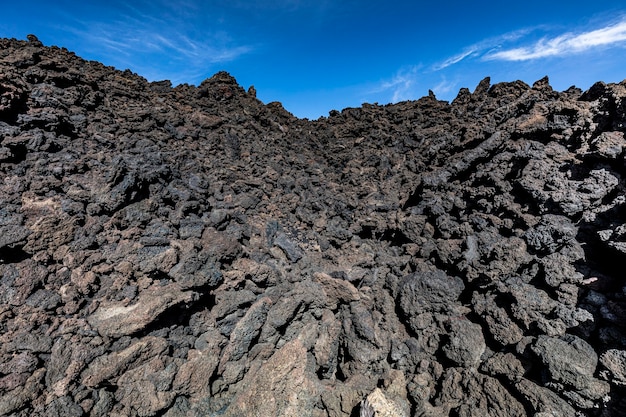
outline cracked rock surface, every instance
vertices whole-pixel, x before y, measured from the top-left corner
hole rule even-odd
[[[626,259],[626,84],[597,83],[586,92],[573,88],[557,93],[544,78],[530,86],[520,81],[493,85],[485,78],[473,92],[463,88],[450,104],[431,95],[411,102],[346,109],[315,121],[296,119],[278,103],[263,104],[223,71],[195,86],[146,81],[138,75],[81,59],[65,49],[44,46],[32,36],[30,41],[0,39],[0,416],[355,416],[600,416],[626,416],[626,285],[623,269]]]

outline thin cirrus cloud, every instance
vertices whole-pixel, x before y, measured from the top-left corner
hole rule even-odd
[[[411,99],[419,95],[420,87],[424,87],[420,81],[427,79],[434,84],[431,88],[436,95],[446,95],[450,93],[457,87],[459,80],[454,76],[450,79],[444,75],[437,76],[437,82],[431,77],[437,73],[463,61],[478,57],[502,44],[515,41],[523,37],[534,29],[523,29],[500,35],[496,37],[488,38],[467,47],[462,52],[429,66],[418,65],[405,67],[396,72],[391,78],[383,81],[374,89],[369,92],[370,95],[383,93],[387,95],[381,100],[387,100],[394,102]]]
[[[441,70],[458,63],[475,53],[480,49],[476,46],[472,46],[467,48],[462,52],[447,59],[440,63],[434,65],[433,68],[435,71]]]
[[[402,101],[415,99],[418,95],[422,94],[421,89],[426,86],[424,79],[433,74],[432,71],[423,65],[415,65],[402,68],[398,71],[390,78],[382,81],[374,88],[370,89],[364,95],[364,100],[374,97],[381,101],[388,101],[394,103]],[[436,95],[446,95],[454,91],[458,84],[459,80],[455,77],[449,78],[444,75],[437,75],[437,81],[429,80],[434,82],[430,88]]]
[[[415,89],[418,82],[420,66],[411,66],[400,69],[391,79],[380,82],[378,86],[372,89],[365,94],[368,96],[383,93],[391,94],[390,101],[392,102],[396,102],[409,99],[415,95]]]
[[[129,68],[151,80],[169,79],[175,84],[186,82],[206,76],[215,64],[232,61],[253,51],[253,46],[238,43],[225,32],[218,30],[211,32],[195,33],[188,28],[182,16],[175,16],[167,19],[152,15],[143,14],[131,9],[129,14],[120,16],[114,21],[77,21],[63,28],[79,39],[87,48],[98,44],[97,54],[104,57],[107,64],[122,68]]]
[[[602,28],[577,34],[571,33],[567,33],[551,38],[544,38],[530,45],[489,53],[482,58],[486,60],[525,61],[543,58],[563,56],[581,53],[603,47],[608,47],[622,45],[626,44],[626,19],[619,22],[609,25]]]
[[[413,98],[424,93],[426,88],[430,88],[438,95],[448,98],[460,84],[468,84],[469,80],[462,72],[456,71],[452,67],[464,64],[463,69],[473,73],[485,72],[491,74],[498,69],[488,63],[509,62],[519,62],[562,57],[619,47],[626,47],[626,15],[618,19],[610,21],[587,30],[570,31],[558,33],[555,28],[545,25],[525,28],[482,40],[466,47],[459,52],[429,66],[405,67],[388,79],[381,82],[378,87],[370,91],[371,95],[383,96],[382,100],[399,101]],[[511,72],[506,75],[522,78],[528,75],[523,72]]]
[[[435,85],[432,89],[433,92],[438,95],[442,95],[452,93],[457,87],[458,83],[458,79],[449,80],[447,77],[443,76],[440,82]]]
[[[490,51],[505,44],[517,41],[532,32],[539,29],[538,27],[536,28],[527,28],[510,32],[494,37],[488,38],[467,47],[461,52],[433,65],[432,68],[435,71],[439,71],[445,69],[469,58],[479,57],[484,55],[485,51]]]

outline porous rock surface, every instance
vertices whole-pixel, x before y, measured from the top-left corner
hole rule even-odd
[[[575,88],[556,93],[545,78],[530,86],[520,81],[493,85],[485,78],[473,92],[463,88],[451,104],[430,95],[413,102],[345,109],[315,121],[296,119],[278,103],[263,104],[222,71],[196,87],[157,82],[82,59],[65,49],[44,46],[32,35],[28,41],[0,39],[0,416],[354,416],[360,413],[395,416],[626,416],[626,296],[625,292],[626,236],[625,156],[626,84],[596,84],[585,93]]]

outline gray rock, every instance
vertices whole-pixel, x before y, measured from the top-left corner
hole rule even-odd
[[[626,350],[609,349],[600,356],[600,362],[606,370],[600,373],[602,376],[608,380],[619,386],[626,386]]]
[[[247,375],[243,383],[246,388],[241,390],[235,397],[225,413],[225,417],[247,415],[312,415],[312,411],[321,387],[316,384],[317,378],[311,375],[307,370],[307,353],[301,342],[297,339],[286,344],[274,353],[271,358],[256,371]]]
[[[208,286],[209,287],[215,287],[223,281],[223,275],[220,270],[214,259],[210,258],[207,253],[195,253],[191,252],[185,254],[183,258],[174,266],[169,271],[169,275],[173,278],[184,288],[191,288]]]
[[[18,225],[7,225],[3,226],[0,226],[0,248],[7,246],[16,244],[21,242],[25,242],[26,238],[31,234],[30,230],[22,226]],[[11,262],[11,259],[4,259],[4,262]]]
[[[26,331],[19,331],[12,334],[8,334],[3,335],[0,350],[6,352],[18,352],[27,351],[33,353],[50,353],[52,346],[52,338],[45,335],[39,335]]]
[[[77,404],[68,396],[63,396],[54,399],[51,403],[46,405],[45,410],[46,416],[55,417],[79,417],[84,414],[84,410]]]
[[[245,354],[249,351],[252,341],[258,336],[261,328],[264,324],[266,320],[268,312],[272,304],[270,297],[264,297],[255,302],[248,310],[244,316],[237,323],[230,335],[229,343],[224,349],[219,367],[224,367],[226,362],[239,360]]]
[[[61,302],[61,296],[56,292],[44,289],[39,289],[32,294],[26,299],[25,304],[34,307],[40,308],[44,310],[51,310],[57,307]]]
[[[465,367],[475,367],[479,364],[482,354],[485,352],[486,346],[481,326],[466,319],[459,319],[455,320],[451,320],[448,326],[449,334],[449,339],[442,348],[444,355],[458,366]]]
[[[113,352],[104,356],[100,356],[90,363],[88,367],[81,373],[81,383],[88,387],[96,387],[107,381],[117,378],[126,371],[137,367],[149,361],[164,352],[167,347],[167,343],[165,339],[148,336],[117,352]]]
[[[529,229],[525,234],[525,239],[530,247],[537,251],[548,253],[553,253],[557,251],[562,247],[566,245],[576,237],[577,229],[568,218],[562,216],[550,215],[544,215],[539,224],[533,228]]]
[[[494,377],[503,377],[512,382],[519,382],[522,378],[525,372],[525,370],[520,360],[510,353],[496,353],[481,364],[480,370]]]
[[[113,416],[300,415],[343,417],[359,413],[359,404],[374,392],[378,412],[429,416],[622,415],[626,308],[620,269],[626,249],[624,140],[626,85],[598,83],[585,93],[575,88],[557,93],[545,78],[533,84],[481,82],[473,95],[465,88],[451,104],[434,96],[391,105],[363,104],[314,121],[297,119],[278,103],[263,104],[224,71],[196,86],[150,83],[138,75],[84,60],[62,48],[46,47],[33,40],[0,39],[0,388],[0,415],[74,415]]]
[[[566,335],[559,337],[539,336],[532,348],[533,352],[537,355],[545,366],[549,377],[552,380],[574,388],[579,391],[588,389],[597,382],[593,376],[598,364],[598,357],[593,348],[583,340],[573,335]],[[596,398],[600,398],[602,389],[597,389],[598,392]]]
[[[591,141],[591,154],[597,157],[613,160],[618,159],[623,154],[626,143],[623,132],[614,131],[610,132],[603,132]]]
[[[303,254],[296,244],[283,233],[279,231],[276,235],[274,239],[274,244],[283,250],[291,262],[296,262],[303,257]]]
[[[500,302],[496,301],[499,297],[493,294],[481,294],[475,293],[472,298],[472,302],[474,309],[483,319],[490,336],[497,342],[504,346],[516,344],[523,338],[524,334],[522,330],[513,319],[513,315],[504,308],[499,306]]]
[[[553,416],[572,417],[577,417],[578,415],[574,408],[569,404],[565,400],[549,389],[540,386],[526,379],[523,379],[516,384],[515,383],[515,388],[524,399],[531,405],[534,410],[540,413],[546,413]]]
[[[414,331],[418,332],[423,327],[419,323],[419,315],[428,312],[450,312],[452,307],[461,294],[465,287],[461,278],[450,276],[440,270],[434,270],[411,274],[402,279],[399,295],[399,305],[403,312],[409,319],[409,323]]]
[[[576,376],[588,376],[593,375],[598,365],[598,356],[591,346],[586,342],[578,337],[573,335],[565,335],[560,337],[539,336],[532,348],[535,353],[540,357],[553,379],[567,384],[574,385]]]
[[[155,286],[142,292],[135,303],[129,305],[123,302],[101,304],[95,312],[87,318],[88,323],[102,335],[114,337],[119,337],[132,334],[144,328],[155,320],[165,311],[169,308],[180,304],[192,302],[197,296],[195,292],[181,290],[180,286],[176,284],[161,287]]]
[[[501,416],[517,416],[521,417],[526,415],[524,407],[494,378],[480,374],[474,370],[464,370],[460,368],[450,368],[445,373],[442,379],[442,389],[433,404],[453,409],[452,413],[462,416],[482,415]]]

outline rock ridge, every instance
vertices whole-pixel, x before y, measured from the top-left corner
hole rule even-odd
[[[0,415],[13,416],[354,416],[626,416],[626,287],[621,266],[626,260],[625,160],[626,82],[555,92],[545,77],[531,86],[521,81],[493,84],[487,76],[472,92],[464,87],[450,104],[430,94],[415,101],[344,109],[314,121],[294,117],[278,103],[264,104],[223,71],[196,86],[147,81],[138,75],[85,60],[64,48],[46,47],[32,34],[27,41],[0,38]]]

